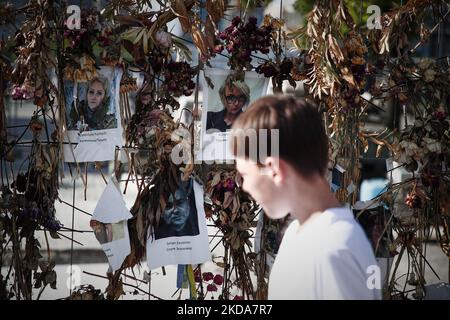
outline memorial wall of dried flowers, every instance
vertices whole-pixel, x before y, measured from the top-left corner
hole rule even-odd
[[[206,287],[212,292],[222,285],[220,299],[231,299],[235,288],[244,299],[267,298],[267,275],[264,247],[257,254],[251,241],[260,207],[241,188],[240,178],[232,165],[195,165],[191,162],[176,165],[171,159],[172,149],[180,146],[185,156],[192,161],[194,140],[184,140],[182,131],[194,136],[194,126],[176,121],[170,115],[180,107],[177,97],[197,95],[199,73],[216,55],[226,55],[229,66],[239,78],[245,70],[253,70],[271,79],[275,92],[281,92],[285,81],[295,87],[302,80],[307,98],[314,100],[322,112],[330,141],[330,170],[339,166],[342,179],[335,193],[342,203],[356,204],[361,174],[360,161],[370,142],[377,145],[377,157],[385,147],[398,165],[411,173],[410,178],[392,183],[377,199],[390,209],[391,215],[385,223],[383,233],[394,230],[396,235],[389,247],[392,256],[408,254],[412,270],[405,280],[415,286],[414,298],[424,298],[425,247],[431,231],[435,232],[445,254],[450,258],[450,181],[448,168],[450,161],[450,66],[448,57],[436,59],[418,57],[417,50],[448,17],[449,8],[445,1],[412,0],[381,15],[379,29],[368,30],[351,16],[343,0],[316,1],[303,26],[286,34],[283,20],[267,16],[260,21],[246,13],[233,17],[225,16],[231,6],[226,0],[170,0],[156,10],[145,10],[147,1],[111,1],[101,13],[94,9],[82,10],[81,29],[69,29],[65,22],[65,7],[58,1],[30,0],[26,6],[18,8],[8,3],[0,3],[0,25],[7,27],[22,21],[13,35],[0,41],[0,95],[11,99],[33,101],[35,109],[25,130],[32,131],[31,152],[27,163],[16,173],[13,169],[15,147],[23,140],[8,138],[5,99],[0,100],[0,143],[2,184],[0,202],[0,262],[9,254],[11,263],[0,277],[0,299],[32,299],[32,287],[41,288],[38,298],[46,286],[56,287],[56,275],[50,247],[39,244],[34,235],[37,230],[57,239],[61,227],[55,216],[54,202],[58,199],[59,182],[64,173],[61,169],[65,107],[64,98],[64,81],[87,82],[95,77],[100,65],[116,66],[123,70],[120,109],[126,134],[123,149],[128,159],[125,176],[136,181],[139,191],[131,211],[133,218],[128,221],[132,251],[118,271],[111,275],[106,298],[117,299],[123,294],[123,271],[140,264],[144,256],[149,227],[157,225],[170,195],[174,193],[181,181],[194,177],[204,185],[206,217],[221,234],[225,253],[222,261],[214,261],[224,272]],[[364,125],[367,113],[372,108],[382,109],[391,103],[398,114],[405,117],[404,125],[376,132],[369,131]],[[198,61],[192,61],[192,46],[170,32],[167,24],[175,19],[200,55]],[[394,271],[385,290],[387,298],[407,297],[397,285]],[[73,293],[73,299],[101,297],[94,288],[84,287]],[[144,81],[139,90],[131,72],[143,73]],[[77,163],[70,170],[79,174],[87,188],[87,178]],[[266,223],[262,237],[271,229],[279,227],[278,222]],[[129,93],[135,93],[136,100],[134,113],[129,103]],[[197,279],[200,298],[204,297],[202,279]],[[51,80],[49,69],[53,69],[57,79],[57,86]],[[225,29],[219,30],[219,21],[227,21]],[[197,119],[197,97],[195,108],[189,111]],[[120,172],[123,167],[117,159],[115,168]],[[210,281],[213,277],[203,274],[203,281]],[[48,251],[44,260],[40,250]],[[429,26],[430,18],[436,26]]]

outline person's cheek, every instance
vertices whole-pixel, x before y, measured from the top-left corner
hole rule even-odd
[[[246,178],[243,183],[243,187],[244,191],[245,191],[251,194],[253,190],[252,186],[251,185],[251,180],[250,180],[247,178]]]

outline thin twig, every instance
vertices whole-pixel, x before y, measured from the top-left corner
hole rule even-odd
[[[127,286],[132,287],[144,293],[145,294],[150,295],[155,298],[159,300],[165,300],[153,294],[149,293],[142,289],[137,286],[126,283],[123,283],[123,285]],[[109,280],[109,278],[105,276],[103,276],[96,274],[85,271],[82,272],[84,273],[93,276],[94,276],[108,280]]]

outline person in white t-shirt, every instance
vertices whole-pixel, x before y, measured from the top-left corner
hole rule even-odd
[[[290,213],[294,219],[286,231],[282,241],[269,278],[269,299],[380,299],[380,272],[371,246],[362,228],[357,222],[349,209],[342,206],[331,191],[325,176],[328,163],[328,141],[320,114],[314,105],[304,99],[298,99],[288,96],[267,96],[257,100],[248,107],[247,111],[238,117],[232,127],[231,146],[236,159],[236,166],[243,179],[242,187],[261,205],[269,218],[280,219]],[[267,135],[258,135],[259,129],[267,129]],[[272,152],[261,156],[261,151]],[[263,143],[267,143],[267,148],[261,149]]]

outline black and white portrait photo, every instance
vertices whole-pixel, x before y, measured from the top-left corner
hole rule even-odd
[[[171,195],[164,211],[161,215],[159,223],[148,238],[146,247],[147,257],[147,263],[150,270],[168,265],[191,264],[198,264],[203,263],[211,259],[205,213],[204,208],[204,195],[203,186],[190,177],[187,181],[181,183],[175,193]]]
[[[193,180],[189,179],[188,181],[181,183],[175,194],[171,194],[165,209],[161,216],[159,224],[155,230],[155,239],[158,239],[175,236],[195,236],[199,234],[198,218],[193,187]]]

